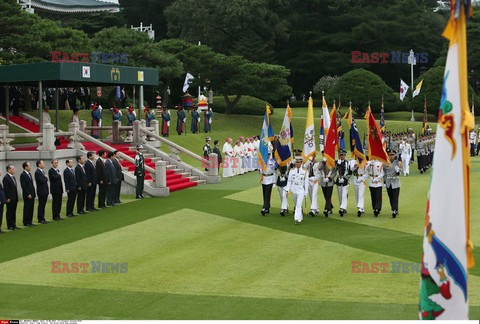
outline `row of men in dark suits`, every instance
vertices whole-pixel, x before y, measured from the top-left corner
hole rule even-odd
[[[20,176],[20,183],[24,202],[23,213],[23,226],[28,227],[34,226],[33,219],[35,201],[38,197],[37,218],[39,224],[47,224],[45,217],[45,208],[49,193],[52,197],[52,216],[55,221],[64,220],[60,216],[64,187],[67,194],[66,217],[75,217],[74,211],[75,203],[77,204],[77,214],[83,214],[87,212],[98,211],[95,207],[95,198],[98,185],[98,208],[102,209],[120,204],[120,198],[121,184],[124,179],[118,151],[112,152],[102,150],[98,151],[98,158],[95,163],[95,155],[92,151],[87,153],[87,159],[83,156],[76,156],[77,164],[74,169],[74,162],[70,159],[66,160],[66,167],[63,173],[63,182],[57,159],[51,160],[51,167],[48,171],[48,177],[45,168],[45,163],[41,160],[36,162],[37,169],[34,174],[36,185],[36,191],[33,182],[30,163],[25,161],[22,165],[23,170]],[[1,228],[3,216],[3,208],[6,204],[6,211],[7,229],[12,230],[20,229],[16,224],[16,212],[18,201],[17,181],[15,177],[15,167],[9,163],[6,168],[7,172],[0,186],[0,234],[2,234]]]

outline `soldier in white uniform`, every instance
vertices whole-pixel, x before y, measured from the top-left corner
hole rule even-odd
[[[267,161],[265,170],[260,169],[259,171],[261,175],[262,190],[263,194],[263,207],[261,211],[261,215],[269,214],[270,205],[272,189],[276,179],[275,172],[278,166],[275,159],[272,158],[271,153],[269,153],[268,161]]]
[[[369,186],[371,197],[372,204],[372,208],[374,212],[375,217],[378,217],[382,208],[382,192],[384,172],[383,169],[383,165],[380,161],[376,160],[370,160],[367,164],[366,168],[369,178]]]
[[[234,153],[231,144],[232,141],[231,138],[226,138],[226,142],[224,144],[222,151],[224,154],[224,162],[222,163],[224,167],[223,170],[223,177],[232,177],[233,175],[233,170],[232,166]]]
[[[288,201],[287,192],[285,189],[286,185],[287,187],[288,179],[288,166],[279,166],[277,175],[276,186],[277,186],[280,197],[281,203],[281,210],[280,215],[283,216],[288,213]]]
[[[305,169],[302,168],[302,164],[303,160],[301,156],[296,156],[295,168],[290,170],[287,185],[285,189],[287,192],[291,192],[293,196],[293,200],[295,205],[294,210],[295,210],[294,215],[295,223],[296,225],[301,223],[303,219],[302,204],[305,197],[308,191],[308,175]]]
[[[326,162],[325,157],[319,167],[320,175],[320,183],[325,200],[324,216],[326,217],[330,214],[332,214],[333,205],[332,202],[332,196],[335,176],[336,172],[335,168],[329,168]]]
[[[390,166],[386,165],[384,167],[384,180],[387,190],[391,207],[392,213],[392,217],[395,218],[398,214],[398,207],[400,187],[400,178],[399,178],[403,163],[399,161],[395,157],[397,152],[394,150],[389,150],[388,153],[391,164]]]
[[[350,173],[349,164],[345,159],[346,151],[342,149],[339,153],[339,160],[336,161],[335,166],[336,173],[337,177],[335,183],[337,186],[337,190],[339,202],[339,213],[341,217],[347,212],[346,210],[348,202],[348,194]]]
[[[315,156],[313,156],[303,165],[308,174],[309,184],[308,188],[308,192],[311,204],[309,215],[313,217],[319,214],[318,199],[318,193],[320,178],[319,162],[315,161]]]
[[[350,161],[350,169],[352,173],[352,181],[354,188],[354,192],[358,211],[357,212],[357,216],[360,217],[364,212],[364,204],[365,182],[368,175],[365,169],[365,166],[361,166],[358,160],[354,159],[354,160]]]
[[[408,177],[409,173],[409,165],[411,158],[412,152],[411,145],[407,142],[407,138],[404,138],[402,142],[399,147],[400,150],[402,163],[404,167],[403,168],[403,175]]]

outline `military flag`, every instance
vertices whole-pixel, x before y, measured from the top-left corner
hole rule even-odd
[[[287,108],[285,112],[284,120],[283,121],[281,130],[280,130],[276,146],[275,155],[277,162],[280,166],[287,166],[292,159],[293,152],[292,148],[293,138],[293,129],[291,121],[292,117],[292,111],[288,103]]]
[[[419,317],[423,319],[462,320],[468,319],[469,306],[468,285],[468,269],[474,266],[472,251],[473,245],[470,239],[470,159],[468,134],[475,124],[468,103],[466,20],[471,13],[470,0],[452,0],[450,17],[443,34],[449,41],[449,45],[444,74],[442,95],[440,103],[438,123],[435,144],[435,150],[427,206],[423,245],[423,259],[420,289]]]
[[[271,111],[269,106],[267,105],[261,132],[260,137],[258,161],[259,165],[262,169],[262,170],[266,170],[266,166],[268,161],[268,155],[269,151],[270,141],[274,139],[274,134],[270,118]]]
[[[306,126],[304,140],[304,146],[302,154],[302,158],[306,161],[307,160],[316,153],[315,136],[314,131],[314,127],[313,104],[313,100],[311,96],[310,97],[308,103]]]
[[[335,160],[336,156],[335,154],[338,143],[338,138],[337,127],[330,127],[327,134],[324,151],[324,156],[327,160],[327,165],[332,169],[335,165]],[[331,125],[336,125],[336,121],[337,117],[335,103],[334,103],[332,108],[331,115]]]
[[[370,160],[375,159],[387,164],[390,164],[384,145],[383,141],[383,137],[379,127],[371,111],[370,104],[367,111],[367,120],[368,142],[368,151]]]
[[[385,122],[384,107],[384,98],[382,94],[381,112],[380,127],[380,128],[382,132],[384,132],[386,128]]]
[[[351,103],[349,109],[347,112],[348,116],[347,115],[350,132],[350,149],[353,157],[357,158],[356,159],[362,167],[366,164],[366,157],[364,153],[358,129],[355,121],[353,115],[353,111]]]

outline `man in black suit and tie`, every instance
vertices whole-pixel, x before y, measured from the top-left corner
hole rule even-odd
[[[59,160],[55,159],[51,161],[51,167],[48,173],[50,184],[50,192],[52,196],[52,212],[53,220],[57,221],[64,220],[60,216],[62,203],[63,187],[60,171],[58,168],[58,161]]]
[[[87,160],[84,166],[85,171],[87,176],[87,183],[86,206],[86,211],[95,211],[97,210],[94,206],[96,189],[98,180],[97,179],[97,175],[96,168],[94,162],[94,152],[87,152]]]
[[[5,232],[2,231],[1,228],[2,223],[3,219],[3,212],[4,206],[6,203],[6,196],[2,185],[0,182],[0,234],[4,234]],[[1,177],[1,173],[0,171],[0,175]]]
[[[23,171],[20,177],[20,181],[22,190],[22,196],[24,201],[23,214],[23,225],[27,227],[35,226],[32,224],[33,218],[35,197],[35,190],[32,176],[30,173],[31,167],[29,162],[23,162],[22,167]]]
[[[122,171],[122,167],[120,163],[120,155],[119,151],[114,151],[114,156],[112,160],[113,163],[116,171],[117,181],[115,197],[114,202],[116,204],[121,204],[120,197],[122,181],[124,180],[124,176]]]
[[[64,177],[65,188],[67,193],[67,208],[66,213],[67,217],[74,217],[73,210],[75,202],[77,191],[77,186],[75,178],[75,173],[73,167],[73,161],[67,158],[66,163],[67,167],[64,171],[63,177]]]
[[[106,208],[106,205],[105,205],[108,187],[108,176],[107,176],[105,163],[107,159],[107,152],[104,150],[100,150],[98,153],[99,157],[96,162],[97,180],[99,188],[98,199],[98,208]]]
[[[14,176],[15,168],[12,164],[8,164],[6,168],[7,172],[6,176],[3,179],[3,184],[4,190],[6,197],[7,208],[6,209],[6,214],[7,226],[9,230],[19,230],[20,228],[16,226],[16,211],[18,200],[17,182]]]
[[[87,183],[87,175],[84,168],[85,160],[85,156],[77,156],[77,165],[75,169],[75,177],[77,188],[77,214],[85,214],[84,207],[85,209],[85,200],[88,186]]]
[[[117,187],[117,183],[118,181],[116,171],[112,160],[114,159],[114,155],[113,151],[108,153],[108,158],[105,163],[106,171],[106,173],[108,177],[108,186],[109,184],[107,195],[107,206],[115,206],[115,198]]]
[[[213,153],[216,153],[217,155],[217,167],[219,171],[220,167],[220,166],[222,162],[222,156],[221,152],[219,148],[219,141],[217,140],[215,140],[214,143]]]
[[[37,187],[38,204],[37,215],[37,219],[39,223],[44,224],[49,223],[45,219],[45,208],[48,197],[49,192],[48,183],[48,179],[45,173],[44,169],[45,165],[43,160],[37,160],[36,163],[37,169],[35,172],[35,180]]]

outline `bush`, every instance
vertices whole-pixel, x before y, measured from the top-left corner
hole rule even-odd
[[[242,115],[265,115],[265,110],[266,104],[269,104],[273,114],[273,106],[267,102],[257,98],[249,96],[242,96],[236,106],[232,113]],[[214,112],[221,113],[225,113],[227,105],[223,96],[213,96],[213,103],[211,106]],[[234,100],[235,96],[229,96],[229,98],[232,102]]]

